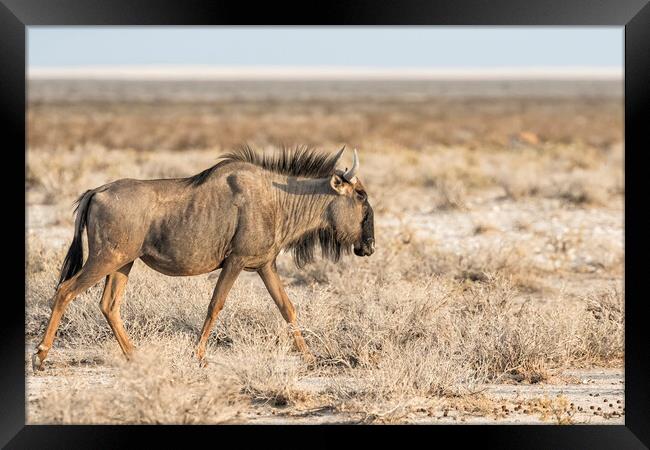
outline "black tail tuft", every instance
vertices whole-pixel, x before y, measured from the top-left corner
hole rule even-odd
[[[75,210],[77,214],[75,222],[75,231],[72,243],[68,251],[64,260],[59,279],[59,284],[73,277],[81,268],[83,264],[83,255],[82,234],[87,222],[87,215],[89,202],[95,192],[94,190],[88,190],[77,199],[75,203],[76,205]]]

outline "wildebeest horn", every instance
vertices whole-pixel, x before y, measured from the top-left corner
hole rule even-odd
[[[338,162],[338,161],[341,157],[344,151],[346,146],[344,145],[337,153],[335,156],[335,161]]]
[[[356,173],[358,172],[359,166],[359,161],[357,151],[358,150],[354,149],[354,156],[352,168],[348,170],[343,174],[343,178],[344,178],[349,182],[353,183],[355,180]]]

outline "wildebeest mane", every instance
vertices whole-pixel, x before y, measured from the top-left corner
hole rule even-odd
[[[246,162],[279,174],[312,178],[323,178],[333,175],[337,160],[337,155],[318,151],[308,146],[297,146],[293,148],[283,147],[273,154],[260,153],[251,148],[247,143],[238,147],[232,151],[222,155],[223,160],[211,167],[187,179],[189,184],[195,186],[202,184],[218,168],[226,164],[234,162]]]

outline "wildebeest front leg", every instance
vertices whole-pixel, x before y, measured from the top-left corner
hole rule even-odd
[[[271,296],[278,307],[283,317],[290,325],[292,329],[295,344],[298,350],[302,352],[305,358],[309,363],[313,363],[315,359],[309,350],[302,336],[300,331],[297,327],[296,314],[295,308],[289,299],[283,287],[280,279],[275,268],[274,262],[262,267],[258,272]]]
[[[196,355],[201,363],[204,359],[207,342],[210,332],[218,314],[222,309],[229,291],[243,268],[238,260],[227,260],[223,262],[223,267],[218,280],[209,306],[208,311],[197,345]]]

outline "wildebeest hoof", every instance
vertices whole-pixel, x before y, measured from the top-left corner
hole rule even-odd
[[[32,367],[35,374],[39,372],[44,370],[43,363],[44,363],[39,356],[38,353],[34,353],[32,357]]]
[[[306,363],[308,369],[314,369],[318,365],[317,360],[317,359],[313,354],[309,353],[310,354],[305,354],[304,353],[303,358]]]

